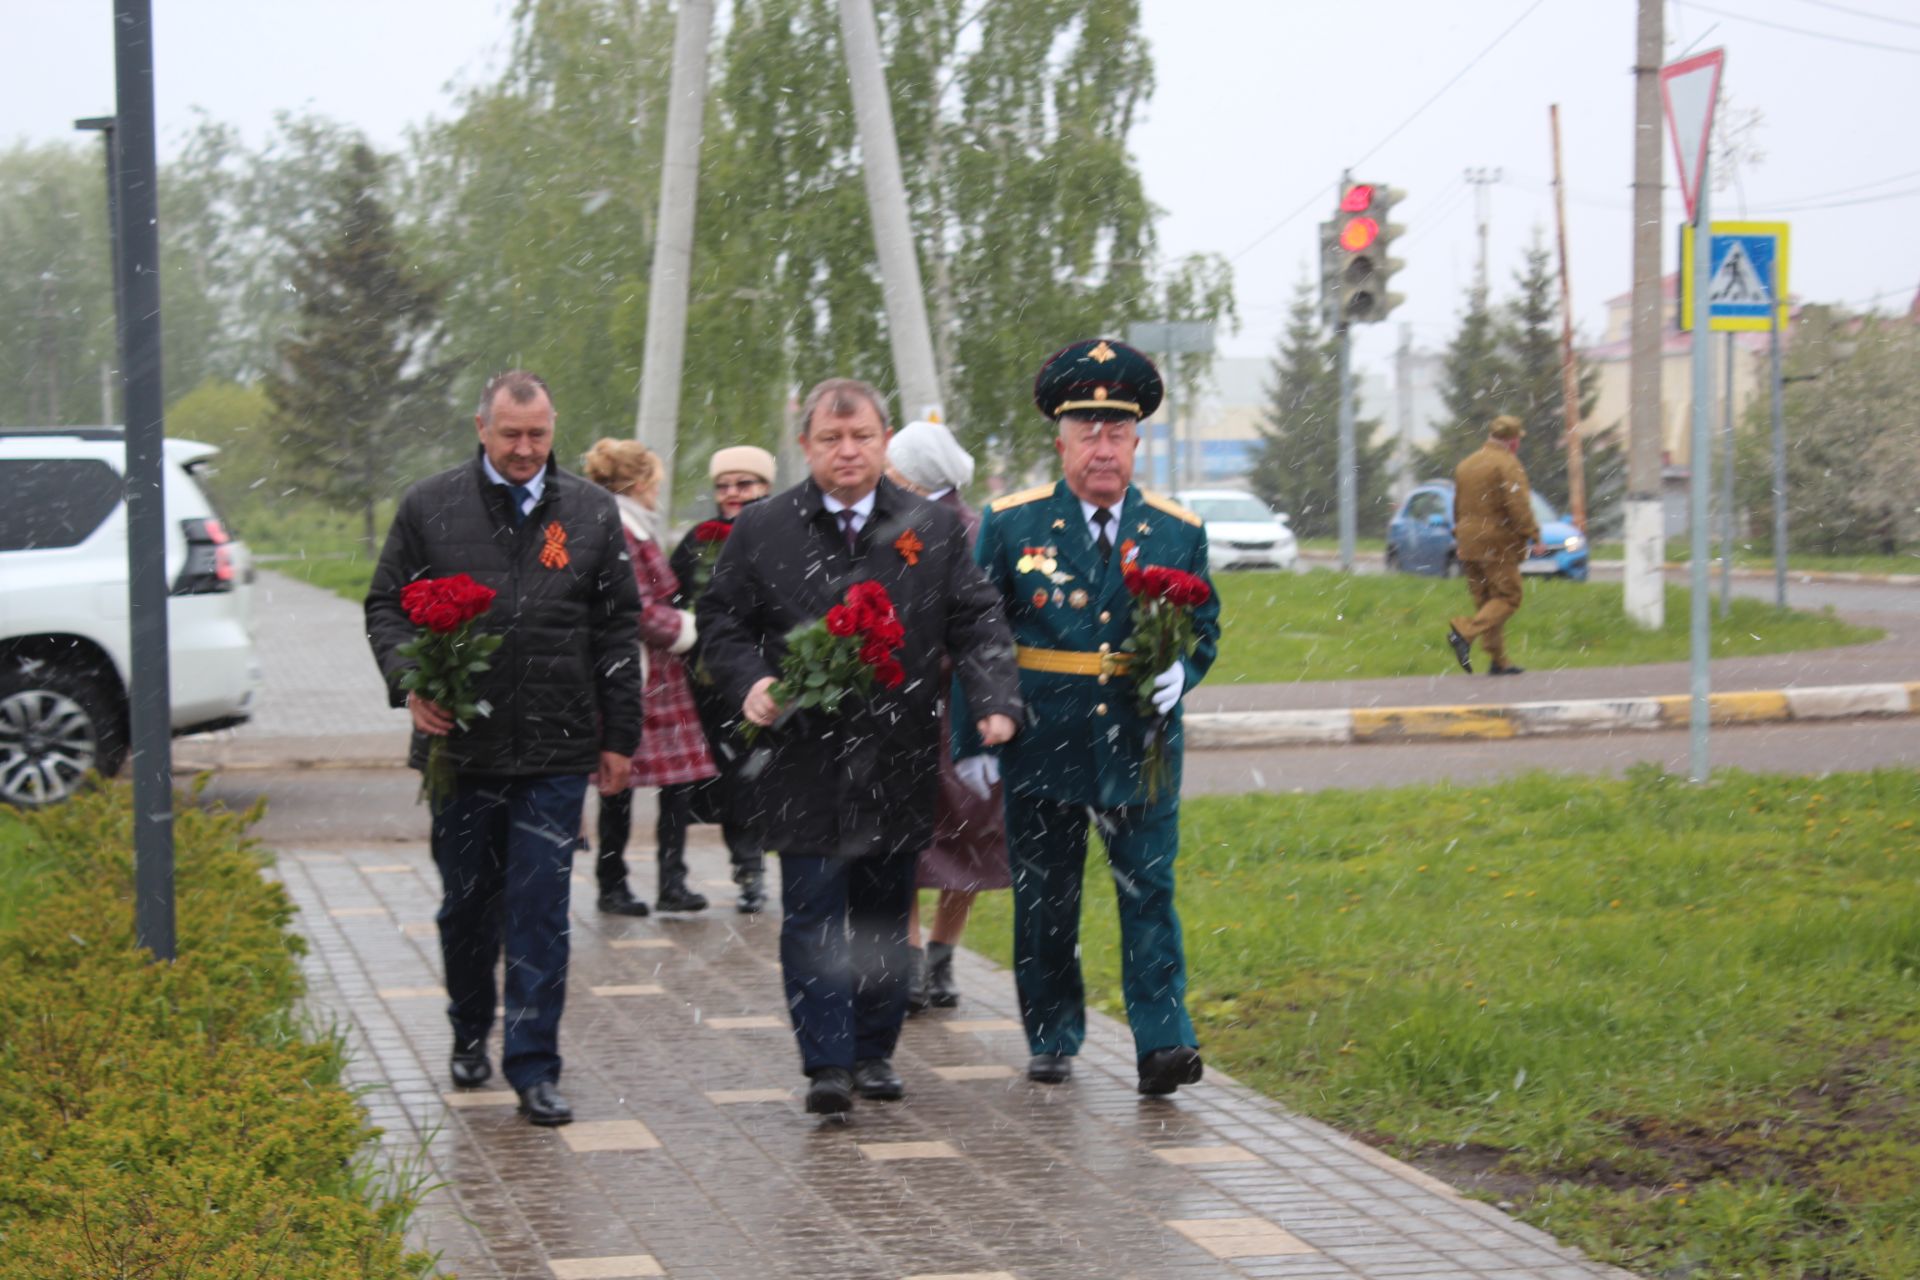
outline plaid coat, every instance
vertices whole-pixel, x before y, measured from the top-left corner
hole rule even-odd
[[[657,540],[636,538],[631,530],[623,530],[634,567],[642,607],[639,626],[646,675],[642,698],[642,735],[633,758],[633,786],[658,786],[694,782],[717,775],[695,707],[685,663],[675,647],[685,652],[684,631],[694,625],[691,616],[671,605],[680,587]]]

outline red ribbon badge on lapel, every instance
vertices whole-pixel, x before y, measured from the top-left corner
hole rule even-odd
[[[540,564],[550,569],[564,569],[570,562],[570,557],[565,548],[567,537],[563,527],[558,521],[548,523],[544,531],[544,543],[539,558]]]
[[[909,567],[917,566],[920,554],[924,549],[924,544],[910,527],[898,537],[892,545]]]

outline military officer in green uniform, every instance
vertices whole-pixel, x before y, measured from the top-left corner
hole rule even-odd
[[[1131,483],[1141,421],[1162,401],[1162,379],[1148,357],[1116,340],[1087,340],[1067,347],[1045,362],[1035,382],[1036,404],[1056,425],[1061,481],[1004,496],[988,505],[975,558],[1003,596],[1016,641],[1027,727],[1001,751],[1015,911],[1015,977],[1031,1054],[1028,1078],[1045,1084],[1065,1081],[1085,1033],[1084,991],[1077,951],[1082,882],[1090,824],[1098,827],[1115,878],[1121,926],[1124,998],[1136,1045],[1140,1093],[1159,1096],[1201,1079],[1202,1063],[1185,1005],[1186,980],[1181,928],[1174,904],[1181,762],[1180,698],[1204,676],[1215,658],[1219,633],[1217,599],[1195,610],[1196,649],[1153,680],[1155,706],[1163,715],[1168,779],[1151,799],[1142,777],[1143,753],[1154,720],[1136,712],[1136,680],[1123,650],[1132,622],[1124,565],[1163,565],[1206,577],[1208,546],[1200,517]]]

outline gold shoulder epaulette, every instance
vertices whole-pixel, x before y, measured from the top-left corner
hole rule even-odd
[[[1164,496],[1150,491],[1142,490],[1143,501],[1151,507],[1194,526],[1200,526],[1204,523],[1202,517]]]
[[[1055,488],[1054,484],[1044,484],[1002,496],[989,504],[989,509],[994,512],[999,512],[1036,501],[1051,496]]]

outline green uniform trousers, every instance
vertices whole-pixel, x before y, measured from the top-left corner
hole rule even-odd
[[[1023,1020],[1032,1053],[1076,1054],[1085,1036],[1085,996],[1079,957],[1079,929],[1090,820],[1098,825],[1116,884],[1123,965],[1123,993],[1138,1058],[1161,1048],[1197,1045],[1185,1005],[1186,978],[1180,922],[1175,907],[1174,862],[1178,847],[1178,801],[1105,809],[1009,791],[1006,800],[1014,909],[1014,969]]]

